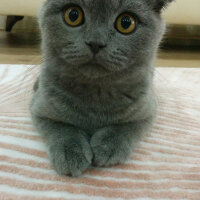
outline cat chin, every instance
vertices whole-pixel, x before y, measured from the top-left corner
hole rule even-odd
[[[89,63],[86,63],[79,66],[77,70],[78,70],[78,73],[82,75],[86,78],[90,79],[94,79],[103,77],[108,76],[111,72],[104,67],[103,65],[93,62]]]
[[[128,68],[129,68],[129,65],[124,63],[118,63],[110,62],[106,60],[101,59],[91,59],[86,61],[86,59],[83,61],[79,60],[79,61],[74,62],[70,60],[65,61],[65,65],[63,61],[63,66],[66,66],[64,70],[67,74],[67,76],[72,77],[79,77],[85,79],[97,79],[107,77],[114,73],[117,73],[122,72]]]
[[[124,64],[124,65],[115,64],[111,63],[106,63],[105,65],[107,70],[111,72],[118,72],[123,71],[128,68],[128,66]]]
[[[111,61],[104,59],[98,59],[100,60],[90,62],[89,64],[88,62],[88,65],[95,69],[95,68],[99,69],[97,68],[102,68],[106,70],[104,71],[111,72],[118,72],[123,70],[127,68],[128,66],[128,64],[124,62],[121,63],[117,61]]]

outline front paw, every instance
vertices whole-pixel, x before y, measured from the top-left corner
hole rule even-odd
[[[73,138],[73,139],[62,142],[62,144],[51,145],[49,149],[50,157],[52,163],[54,167],[58,174],[63,175],[70,175],[76,177],[81,175],[91,164],[93,155],[89,144],[87,141],[80,141],[76,138]]]
[[[117,164],[124,163],[128,158],[132,150],[130,143],[128,142],[126,138],[121,135],[117,133],[115,133],[105,128],[95,133],[91,140],[91,145],[94,156],[93,159],[93,164],[96,166],[109,166]]]

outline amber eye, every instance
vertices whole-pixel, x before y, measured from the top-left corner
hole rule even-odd
[[[115,25],[117,30],[121,33],[124,34],[129,34],[133,32],[135,30],[136,26],[136,21],[134,17],[130,14],[123,13],[125,14],[122,14],[118,17],[116,21],[116,25]]]
[[[83,12],[81,8],[77,6],[73,6],[69,7],[65,12],[64,17],[66,23],[71,26],[74,27],[78,26],[83,24],[84,20],[84,16]]]

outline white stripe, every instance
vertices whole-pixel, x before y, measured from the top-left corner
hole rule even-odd
[[[32,123],[31,118],[27,117],[18,117],[14,116],[16,117],[9,116],[5,116],[0,114],[0,119],[8,120],[12,119],[10,120],[14,120],[20,123],[20,121],[26,121],[31,123],[31,121]]]
[[[29,170],[33,172],[34,173],[40,172],[43,173],[47,173],[56,175],[56,173],[54,169],[46,169],[33,166],[33,167],[25,165],[26,164],[21,164],[13,163],[5,161],[0,161],[0,164],[3,165],[7,165],[16,167],[26,169],[24,170]],[[50,167],[50,163],[48,163],[49,165]]]
[[[16,126],[16,129],[21,130],[25,129],[24,130],[26,131],[26,128],[33,129],[33,128],[32,124],[28,124],[21,122],[23,121],[19,122],[21,121],[15,122],[11,122],[13,121],[9,122],[11,121],[0,121],[0,127],[4,128],[4,127],[8,128],[7,127],[11,129],[15,127],[13,126]]]
[[[34,173],[40,172],[41,173],[49,174],[53,175],[57,175],[56,171],[53,169],[45,169],[37,167],[33,167],[21,164],[7,162],[5,161],[0,161],[0,164],[3,165],[13,166],[16,167],[31,171]],[[152,175],[152,172],[156,172],[153,170],[134,170],[136,171],[125,169],[121,169],[107,168],[101,169],[103,168],[95,168],[95,170],[105,172],[113,172],[124,173],[139,174],[143,173],[145,174]],[[190,172],[174,171],[170,170],[156,170],[157,174],[158,175],[167,174],[167,173],[175,175],[187,175],[185,174],[192,175],[196,175],[193,171]],[[90,175],[86,174],[82,176],[85,178],[89,178],[101,180],[113,180],[118,182],[120,178],[110,177],[106,177],[95,175]],[[139,182],[146,182],[146,180],[134,179],[136,180],[124,178],[122,177],[120,180],[127,181],[134,183]],[[187,180],[176,180],[179,182],[186,182],[184,181],[191,182],[195,182],[197,181]],[[149,181],[155,183],[160,182],[160,180],[148,180],[149,183]],[[163,183],[167,182],[167,180],[162,180]],[[170,167],[169,163],[167,166]],[[50,167],[50,162],[49,165]]]
[[[44,184],[56,184],[63,185],[66,184],[60,181],[53,181],[40,178],[36,179],[38,178],[31,178],[25,175],[18,175],[17,173],[15,174],[14,172],[12,173],[0,171],[0,177],[6,178],[4,177],[6,177],[14,179],[17,181],[20,180],[18,181],[23,181],[29,183]],[[34,174],[34,171],[33,172]]]
[[[196,164],[192,163],[186,163],[174,162],[158,161],[154,161],[150,159],[148,160],[143,161],[133,160],[129,160],[128,159],[127,164],[131,164],[144,165],[146,164],[152,166],[150,165],[155,166],[165,165],[168,166],[172,166],[187,167],[196,167],[194,166],[198,167],[199,166],[198,161],[199,163],[198,159]],[[163,156],[161,155],[160,155],[161,157]]]
[[[186,120],[181,119],[181,117],[179,116],[172,118],[171,118],[168,116],[159,115],[157,119],[158,121],[158,122],[162,123],[164,123],[159,121],[162,120],[162,121],[166,122],[164,121],[165,119],[167,124],[171,123],[170,124],[170,125],[183,126],[187,125],[188,126],[192,126],[193,129],[195,129],[199,130],[200,126],[200,123],[197,123],[195,120],[197,119],[193,120],[189,120],[189,122],[186,118]],[[183,118],[185,118],[184,116]]]
[[[10,136],[1,135],[1,142],[8,144],[9,144],[19,145],[21,147],[25,147],[30,148],[34,150],[37,150],[45,152],[47,151],[46,145],[44,145],[44,143],[37,141],[30,140],[26,139],[18,138]]]
[[[11,66],[9,66],[8,74],[2,81],[1,79],[1,84],[4,84],[10,82],[14,80],[17,80],[22,78],[21,76],[25,77],[24,76],[24,74],[27,69],[28,68],[22,65],[14,65],[13,67],[13,64],[11,68]],[[3,66],[1,65],[0,65],[1,68]]]
[[[41,136],[37,133],[39,132],[28,130],[28,131],[20,129],[10,128],[11,127],[4,128],[0,127],[0,131],[4,132],[3,131],[5,130],[6,131],[12,132],[17,134],[20,133],[32,136]]]
[[[29,195],[33,197],[35,197],[42,198],[42,197],[46,198],[50,198],[57,199],[55,198],[71,199],[81,198],[85,200],[107,200],[105,199],[114,200],[124,200],[121,198],[112,198],[96,196],[89,196],[82,194],[73,194],[66,192],[57,191],[53,191],[49,190],[48,192],[46,191],[37,191],[33,190],[19,189],[14,187],[10,187],[6,185],[0,185],[0,191],[10,193],[8,194],[17,195],[23,195],[21,196]]]
[[[40,179],[30,178],[26,176],[14,174],[12,173],[0,172],[0,177],[7,178],[11,178],[16,180],[14,181],[22,181],[29,184],[31,183],[38,184],[44,184],[48,187],[49,184],[52,185],[54,184],[59,186],[63,186],[68,185],[68,182],[54,181],[42,180]],[[154,189],[146,187],[144,188],[109,188],[105,186],[106,187],[97,187],[92,185],[82,184],[70,183],[71,185],[77,189],[79,188],[77,187],[86,187],[89,189],[87,190],[98,189],[96,190],[105,189],[115,192],[115,190],[119,190],[123,192],[138,191],[144,190],[149,191],[155,190]],[[170,183],[169,186],[170,190],[177,190],[178,192],[182,191],[182,193],[185,189],[178,188],[173,186],[170,187]],[[164,191],[169,190],[168,188],[166,189],[156,189],[157,192],[161,192]],[[193,192],[197,192],[200,190],[196,189],[188,189],[191,190]],[[119,182],[123,184],[123,182],[126,184],[127,183],[126,181],[122,181],[121,180],[117,182]],[[161,181],[157,182],[160,183],[162,185],[163,182]],[[50,191],[49,189],[48,191]]]
[[[178,147],[171,147],[178,150],[188,151],[186,152],[193,152],[197,153],[199,151],[200,153],[200,146],[189,144],[184,143],[183,145],[180,143],[170,140],[167,141],[167,140],[160,138],[152,137],[148,137],[148,136],[146,137],[150,139],[150,141],[156,141],[162,143],[159,145],[163,146],[170,147],[171,144],[175,146],[176,145],[178,145]],[[181,147],[183,148],[179,148],[179,146]],[[149,142],[150,144],[152,143],[150,142]],[[185,150],[184,149],[185,147]]]
[[[194,133],[195,136],[199,136],[199,132],[191,130],[187,130],[175,127],[171,127],[166,125],[155,124],[154,127],[155,129],[156,127],[160,128],[158,127],[165,128],[172,130],[172,131],[175,130],[181,131],[187,134],[192,134],[193,135]]]
[[[0,148],[0,154],[1,156],[5,156],[17,158],[22,159],[27,159],[39,162],[49,163],[48,158],[43,158],[36,156],[21,152],[13,150],[3,149],[5,148]]]
[[[177,135],[177,134],[168,135],[168,133],[166,132],[162,132],[163,135],[162,135],[157,131],[154,130],[151,134],[146,137],[148,137],[152,139],[156,139],[154,138],[160,139],[167,142],[174,142],[172,143],[178,144],[185,145],[185,144],[190,146],[190,148],[193,147],[191,148],[195,150],[191,150],[196,152],[195,148],[197,147],[198,149],[199,145],[199,142],[194,139],[197,139],[198,141],[199,138],[190,137],[187,135],[182,138],[178,138]],[[171,141],[172,140],[174,141]]]
[[[156,152],[160,154],[161,155],[166,154],[171,156],[175,155],[174,156],[181,158],[199,158],[196,156],[197,157],[189,155],[188,156],[184,155],[185,156],[181,155],[177,155],[180,154],[185,154],[183,153],[187,154],[189,152],[186,150],[179,150],[175,148],[167,146],[161,145],[163,144],[157,145],[159,144],[153,144],[146,142],[141,141],[140,143],[142,144],[141,148],[139,149],[142,149],[144,147],[149,147],[150,149],[149,151],[151,152],[155,152],[155,150],[153,149],[151,149],[151,147],[155,148],[157,150]],[[170,150],[171,152],[174,151],[174,154],[170,153],[167,152],[167,150]],[[164,151],[166,150],[166,152],[158,152],[160,150],[164,150]]]

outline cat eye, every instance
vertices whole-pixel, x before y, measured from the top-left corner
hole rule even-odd
[[[66,23],[70,26],[75,27],[82,25],[84,21],[84,15],[82,9],[78,6],[72,6],[68,7],[64,14],[64,19]]]
[[[123,34],[129,34],[133,32],[135,30],[136,26],[136,20],[133,15],[126,13],[121,14],[118,18],[117,18],[115,26],[118,31]]]

